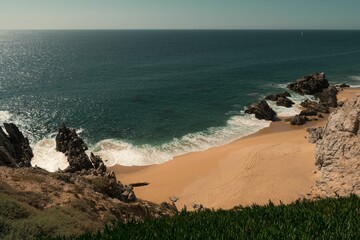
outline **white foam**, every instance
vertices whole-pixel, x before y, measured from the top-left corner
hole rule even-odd
[[[360,76],[349,76],[350,79],[356,81],[360,81]]]
[[[55,172],[59,169],[63,170],[64,169],[68,166],[68,163],[65,155],[61,152],[57,152],[55,148],[56,147],[56,143],[54,138],[44,138],[33,145],[31,146],[33,150],[34,156],[31,162],[32,166],[36,165],[51,172]]]
[[[291,97],[287,97],[295,103],[292,107],[288,108],[281,106],[277,106],[275,101],[273,101],[267,100],[267,102],[272,109],[276,112],[279,117],[288,117],[293,116],[300,113],[302,109],[301,108],[300,103],[307,99],[315,101],[313,100],[315,100],[314,96],[310,95],[301,95],[294,92],[291,92]]]
[[[211,147],[223,145],[250,134],[258,131],[270,125],[270,121],[258,120],[252,115],[245,115],[243,116],[234,116],[229,119],[226,127],[216,127],[210,128],[205,131],[188,134],[180,138],[175,138],[171,141],[160,146],[152,146],[147,144],[139,146],[135,146],[127,142],[111,139],[103,140],[98,143],[92,151],[108,161],[105,163],[110,166],[117,164],[128,166],[139,166],[163,163],[174,158],[176,156],[190,152],[205,150]]]
[[[12,116],[9,111],[0,111],[0,122],[3,123],[8,121]]]

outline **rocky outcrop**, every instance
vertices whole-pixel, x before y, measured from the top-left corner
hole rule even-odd
[[[279,97],[276,101],[276,105],[279,106],[283,106],[288,108],[293,107],[291,106],[295,104],[295,103],[289,99],[285,97]]]
[[[281,97],[285,98],[287,97],[291,97],[290,93],[286,92],[283,93],[273,94],[271,94],[266,96],[265,99],[268,100],[275,101],[279,98]]]
[[[290,118],[290,124],[293,125],[303,125],[308,121],[310,120],[304,115],[296,115]]]
[[[118,199],[125,202],[131,202],[136,201],[136,196],[131,185],[127,186],[116,180],[116,175],[112,172],[108,172],[103,160],[98,156],[91,153],[89,158],[85,151],[89,148],[87,146],[84,142],[78,135],[74,129],[68,128],[63,124],[59,128],[56,138],[56,150],[64,153],[67,157],[70,166],[63,171],[65,172],[74,173],[86,176],[86,178],[95,183],[95,189],[100,192],[110,197]]]
[[[322,139],[323,133],[323,128],[321,127],[317,127],[319,128],[308,128],[307,131],[308,132],[310,136],[309,135],[308,140],[309,142],[314,144],[315,143],[319,140]]]
[[[291,107],[295,103],[289,99],[287,98],[291,96],[290,93],[286,92],[282,93],[276,94],[271,94],[265,97],[266,101],[267,100],[275,101],[277,106]]]
[[[84,141],[79,137],[74,129],[67,128],[63,123],[59,129],[56,138],[56,150],[61,152],[65,154],[69,163],[69,167],[64,171],[73,173],[79,171],[93,169],[94,167],[89,158],[85,152],[88,148]]]
[[[330,114],[327,125],[324,128],[308,130],[311,134],[309,141],[316,143],[316,152],[315,154],[316,162],[322,173],[316,184],[316,186],[313,190],[313,195],[326,196],[346,195],[353,193],[360,195],[360,96],[345,102],[342,107],[338,107],[335,111]]]
[[[5,131],[6,129],[7,135],[0,126],[0,165],[11,167],[31,167],[31,161],[33,154],[31,147],[30,147],[28,138],[24,137],[24,136],[15,124],[11,123],[4,123]]]
[[[316,163],[321,167],[331,165],[335,161],[342,159],[351,159],[355,158],[360,159],[360,96],[345,102],[343,106],[336,109],[329,117],[327,125],[323,130],[323,137],[316,142]]]
[[[303,94],[313,95],[317,93],[319,93],[324,89],[328,88],[329,86],[328,80],[325,77],[325,73],[316,73],[297,79],[295,83],[288,84],[288,88],[300,94],[305,95]]]
[[[305,108],[310,109],[312,111],[329,114],[329,108],[323,105],[318,102],[309,100],[308,99],[300,103],[301,106]]]
[[[309,109],[302,110],[299,115],[310,116],[317,116],[318,114],[316,110],[311,108],[307,108]]]
[[[336,87],[332,86],[330,86],[319,93],[315,94],[315,97],[319,99],[319,104],[325,108],[328,109],[337,107],[337,95],[338,91]]]
[[[255,114],[255,117],[259,119],[271,120],[275,120],[274,119],[276,115],[275,111],[271,108],[270,107],[265,100],[263,100],[258,103],[253,104],[246,109],[245,112],[246,113],[251,114]]]

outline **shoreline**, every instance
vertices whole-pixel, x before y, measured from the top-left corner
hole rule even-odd
[[[324,126],[327,118],[316,120],[301,126],[292,126],[284,121],[272,122],[270,126],[259,131],[225,145],[208,149],[203,151],[189,153],[175,157],[171,160],[161,164],[139,167],[127,167],[116,165],[110,169],[115,172],[117,178],[125,184],[141,181],[150,182],[149,186],[134,189],[136,194],[139,198],[159,203],[167,201],[170,196],[178,196],[177,208],[182,208],[185,204],[190,210],[193,203],[200,203],[209,208],[221,208],[228,209],[237,205],[266,204],[271,199],[275,204],[280,202],[289,203],[299,198],[305,197],[320,174],[316,170],[314,157],[315,145],[308,143],[306,128]],[[338,93],[338,100],[342,101],[360,92],[359,88],[346,88]]]

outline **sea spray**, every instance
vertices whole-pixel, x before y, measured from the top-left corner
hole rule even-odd
[[[68,165],[67,159],[65,155],[61,152],[56,151],[55,146],[56,148],[56,145],[55,138],[44,138],[33,145],[31,146],[33,150],[34,156],[31,162],[32,166],[37,166],[45,169],[51,172],[53,172],[59,170],[59,169],[64,170]]]

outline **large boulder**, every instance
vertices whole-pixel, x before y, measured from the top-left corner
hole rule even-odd
[[[271,108],[270,107],[265,100],[263,100],[258,103],[253,104],[246,109],[245,112],[246,113],[251,114],[255,114],[255,117],[259,119],[272,120],[274,119],[276,115],[275,111]]]
[[[292,117],[291,116],[290,123],[292,125],[303,125],[308,121],[310,120],[304,115],[296,115]]]
[[[278,99],[277,97],[276,104],[278,106],[283,106],[288,108],[293,107],[291,106],[295,104],[295,103],[286,97],[279,97]]]
[[[306,94],[312,95],[320,92],[324,89],[328,88],[329,86],[328,80],[325,77],[325,73],[315,73],[298,79],[293,83],[288,84],[288,88],[291,90],[303,95]]]
[[[4,123],[5,131],[6,129],[7,135],[0,126],[0,165],[12,167],[31,167],[31,160],[33,157],[33,153],[31,147],[30,147],[28,138],[25,137],[15,124],[11,123]]]
[[[337,95],[338,91],[336,87],[334,86],[330,86],[319,93],[315,94],[315,98],[316,96],[319,100],[319,104],[327,108],[333,107],[332,108],[338,107],[337,106]]]

